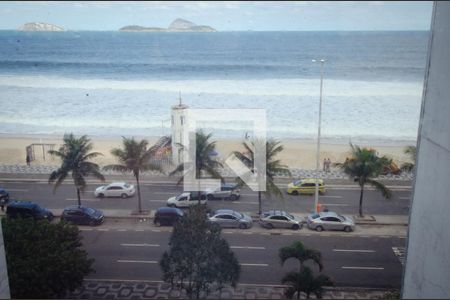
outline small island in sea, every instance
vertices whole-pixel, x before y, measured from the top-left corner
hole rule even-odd
[[[18,28],[20,29],[17,30],[24,31],[66,31],[65,29],[59,26],[53,24],[38,22],[31,22],[25,24]]]
[[[135,25],[131,25],[120,28],[119,31],[134,32],[216,32],[217,30],[209,26],[203,25],[198,25],[189,21],[179,18],[171,23],[168,28],[152,27],[146,27]]]

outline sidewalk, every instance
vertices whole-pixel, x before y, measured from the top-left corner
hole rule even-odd
[[[52,171],[56,170],[58,166],[42,165],[33,165],[29,166],[25,165],[12,165],[0,164],[0,173],[11,174],[45,174],[49,175]],[[339,170],[334,170],[330,172],[318,171],[318,177],[324,179],[348,179],[348,175]],[[403,172],[401,175],[381,175],[377,178],[380,180],[411,181],[413,177],[412,173]],[[315,170],[297,169],[291,168],[292,178],[304,178],[315,177],[316,172]],[[142,174],[144,176],[166,177],[168,176],[155,171],[149,171]],[[233,177],[237,176],[230,170],[224,169],[219,172],[225,177]],[[123,175],[120,172],[108,171],[101,171],[105,175]],[[289,177],[279,175],[275,178],[287,178]]]
[[[186,295],[177,289],[171,289],[170,284],[156,281],[133,281],[129,282],[117,281],[102,281],[93,279],[85,281],[80,289],[66,295],[66,299],[187,299]],[[216,292],[209,295],[206,299],[285,299],[283,286],[238,285],[236,288],[226,287],[220,292]],[[334,287],[332,288],[325,288],[324,299],[383,299],[386,292],[394,290],[384,289],[361,288],[343,287]],[[306,295],[303,294],[301,299],[305,299]],[[310,298],[315,298],[313,294]]]

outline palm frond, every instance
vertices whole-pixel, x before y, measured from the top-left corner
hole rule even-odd
[[[371,184],[373,186],[379,191],[382,193],[383,197],[387,198],[385,199],[390,199],[392,196],[392,192],[383,184],[382,183],[372,179],[367,179],[367,183]]]

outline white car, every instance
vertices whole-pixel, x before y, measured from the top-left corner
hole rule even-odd
[[[98,187],[95,191],[95,196],[100,198],[107,197],[119,197],[126,198],[134,196],[135,192],[136,192],[134,187],[135,186],[124,182],[115,182],[108,185]]]
[[[200,199],[200,204],[206,204],[207,200],[206,195],[204,192],[197,193],[199,192],[185,192],[177,196],[173,197],[172,197],[167,200],[167,206],[171,207],[184,208],[189,207],[195,205],[199,203],[199,197]]]

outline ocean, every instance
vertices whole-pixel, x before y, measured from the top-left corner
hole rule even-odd
[[[204,33],[92,32],[34,32],[0,31],[0,134],[15,135],[58,135],[69,132],[94,136],[157,136],[170,133],[170,107],[178,102],[180,92],[184,104],[192,108],[264,108],[267,112],[268,136],[281,139],[314,138],[317,134],[320,81],[320,66],[311,59],[326,59],[324,66],[322,123],[322,137],[327,139],[352,140],[415,141],[417,137],[428,42],[428,32],[226,32]],[[213,125],[215,137],[239,138],[243,135],[236,121]]]

